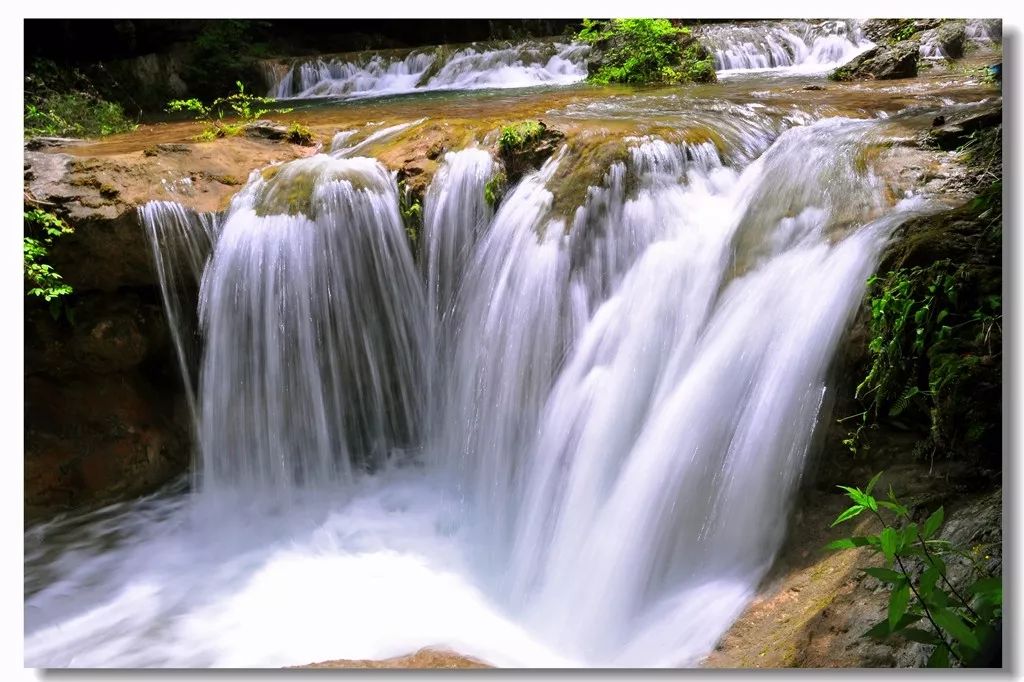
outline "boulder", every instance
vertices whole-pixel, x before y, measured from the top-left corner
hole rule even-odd
[[[244,125],[243,131],[246,136],[256,138],[272,140],[284,140],[288,134],[288,126],[273,121],[261,119]]]
[[[917,64],[919,53],[919,42],[915,40],[906,40],[890,45],[877,45],[853,59],[852,61],[830,73],[829,78],[833,80],[876,80],[910,78],[917,75]]]
[[[550,128],[541,121],[524,121],[507,127],[503,130],[513,128],[519,131],[516,142],[508,144],[499,143],[498,152],[503,163],[508,181],[513,184],[528,172],[536,170],[552,155],[565,138],[565,134],[558,130]]]
[[[966,23],[962,20],[950,20],[942,23],[938,28],[936,32],[936,39],[944,55],[948,58],[955,59],[963,57],[966,40]]]

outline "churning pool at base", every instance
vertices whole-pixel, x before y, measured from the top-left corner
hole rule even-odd
[[[33,528],[26,533],[26,574],[47,572],[48,585],[26,585],[25,665],[32,667],[276,667],[340,658],[376,659],[409,653],[427,645],[448,647],[496,665],[550,667],[581,664],[551,651],[502,611],[476,581],[460,526],[442,492],[445,486],[416,467],[403,467],[364,477],[352,488],[315,491],[277,503],[223,496],[215,501],[188,493],[159,495],[135,504],[121,505],[82,519],[69,519]],[[45,548],[59,542],[66,543],[59,558],[45,556]]]

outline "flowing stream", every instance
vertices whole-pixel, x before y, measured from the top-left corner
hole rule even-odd
[[[193,480],[141,500],[32,526],[26,532],[25,659],[29,667],[284,666],[337,658],[382,658],[440,645],[500,666],[696,666],[750,600],[784,538],[789,508],[829,403],[829,365],[890,231],[925,200],[888,198],[885,182],[859,160],[886,120],[767,114],[763,105],[725,108],[711,102],[694,110],[721,134],[716,141],[681,141],[648,134],[621,138],[624,151],[573,212],[554,210],[571,151],[566,146],[509,190],[495,210],[485,199],[484,187],[499,169],[487,149],[473,145],[445,154],[426,195],[423,229],[415,255],[405,239],[395,175],[339,137],[333,151],[255,172],[220,220],[196,216],[174,202],[151,202],[140,211],[151,238],[187,386],[193,391],[198,457]],[[606,120],[612,108],[637,106],[624,99],[597,107]]]

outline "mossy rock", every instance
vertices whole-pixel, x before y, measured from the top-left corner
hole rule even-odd
[[[498,155],[503,162],[509,183],[513,184],[528,172],[536,170],[550,157],[565,138],[565,134],[558,130],[549,128],[540,120],[528,120],[514,123],[502,127],[498,141]]]

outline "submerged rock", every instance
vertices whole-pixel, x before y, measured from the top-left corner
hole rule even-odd
[[[367,668],[384,669],[388,668],[421,669],[481,669],[494,667],[476,659],[450,651],[426,647],[412,654],[385,659],[373,660],[360,660],[342,659],[319,662],[297,667],[304,668],[327,669],[334,668]]]
[[[284,140],[288,135],[288,127],[283,124],[268,120],[261,119],[244,125],[244,134],[249,137],[273,140]]]

